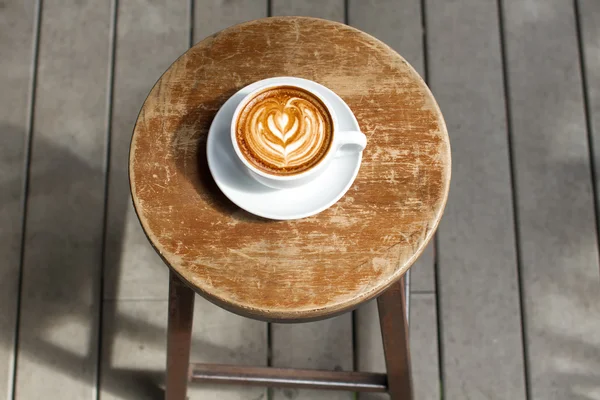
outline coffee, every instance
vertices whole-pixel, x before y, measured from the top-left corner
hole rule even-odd
[[[252,165],[262,171],[273,175],[286,176],[302,173],[317,165],[327,154],[331,146],[333,134],[333,120],[327,108],[320,99],[307,91],[293,86],[279,86],[262,90],[249,100],[241,110],[236,121],[236,140],[239,148],[245,159]]]

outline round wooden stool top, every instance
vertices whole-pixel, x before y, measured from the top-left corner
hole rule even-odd
[[[340,23],[305,17],[277,17],[252,21],[231,27],[201,41],[174,62],[152,89],[141,110],[133,134],[129,162],[131,191],[135,208],[146,235],[168,266],[198,293],[226,309],[257,319],[297,321],[322,318],[351,308],[379,294],[403,275],[424,249],[439,223],[448,194],[451,167],[449,142],[444,121],[436,102],[422,79],[404,59],[385,44],[365,33]],[[331,208],[313,217],[291,221],[272,221],[253,216],[232,204],[218,189],[209,172],[206,159],[206,138],[209,127],[220,106],[239,89],[258,80],[276,76],[294,76],[313,80],[331,89],[348,103],[368,140],[358,178],[346,195]]]

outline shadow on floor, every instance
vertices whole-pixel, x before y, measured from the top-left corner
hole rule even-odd
[[[121,248],[111,247],[110,264],[102,266],[104,213],[104,170],[93,166],[67,149],[49,141],[44,135],[36,134],[33,151],[36,162],[30,170],[30,188],[27,203],[27,215],[18,343],[16,387],[17,391],[35,378],[19,372],[30,370],[29,366],[38,364],[60,372],[91,387],[96,386],[96,367],[100,369],[100,359],[104,366],[100,379],[102,390],[115,397],[131,399],[163,399],[164,370],[131,369],[110,367],[113,341],[117,334],[142,340],[143,346],[166,349],[166,326],[155,325],[130,315],[119,314],[116,301],[104,301],[104,331],[99,325],[101,273],[109,268],[120,268]],[[194,339],[193,345],[209,357],[230,352],[229,348]],[[0,133],[3,140],[23,141],[27,133],[20,128],[0,123]],[[114,220],[125,221],[130,200],[128,191],[111,210]],[[17,193],[21,190],[21,178],[2,182],[1,191],[11,190]],[[110,243],[123,243],[124,229],[111,230]],[[105,280],[104,285],[118,286],[119,271],[113,271]],[[12,338],[0,337],[0,346],[9,349],[13,346]],[[108,322],[108,318],[119,320],[118,332],[110,329],[117,324]],[[8,168],[8,157],[0,159],[0,168]],[[98,337],[103,337],[101,350],[98,345]]]

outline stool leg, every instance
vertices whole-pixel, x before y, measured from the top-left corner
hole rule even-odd
[[[168,316],[167,359],[166,384],[165,400],[185,400],[189,375],[189,365],[191,341],[194,301],[194,292],[189,288],[172,271],[170,274]]]
[[[410,365],[410,360],[408,336],[408,327],[406,311],[405,282],[403,277],[377,298],[384,350],[388,380],[388,390],[392,400],[413,400],[413,392]]]

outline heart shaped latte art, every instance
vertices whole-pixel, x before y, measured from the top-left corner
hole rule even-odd
[[[259,168],[282,174],[297,173],[309,168],[318,162],[328,150],[331,134],[331,119],[323,105],[316,99],[306,93],[302,92],[298,95],[289,91],[277,95],[265,96],[249,103],[239,120],[239,129],[243,130],[242,135],[238,135],[238,143],[245,147],[251,157],[247,157],[253,164],[258,164]]]

